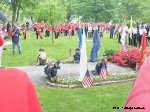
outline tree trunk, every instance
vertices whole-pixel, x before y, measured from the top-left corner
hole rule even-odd
[[[52,18],[52,14],[50,12],[50,16],[51,20],[50,20],[52,31],[52,47],[54,44],[54,29],[53,22],[51,16]]]
[[[16,10],[17,8],[16,1],[14,0],[15,1],[11,0],[12,8],[12,26],[16,25]]]
[[[20,8],[20,3],[17,9],[17,11],[16,22],[18,21]]]
[[[52,34],[52,47],[54,44],[54,28],[53,23],[51,18],[51,22]]]
[[[12,16],[12,25],[13,27],[16,23],[16,9],[13,9]]]

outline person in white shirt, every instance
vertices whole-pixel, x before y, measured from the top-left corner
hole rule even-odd
[[[126,36],[128,32],[128,27],[124,24],[126,23],[122,23],[122,25],[119,29],[119,31],[121,36],[121,40],[120,40],[123,46],[126,44]]]
[[[92,28],[91,24],[89,24],[88,29],[88,38],[92,38]]]
[[[133,32],[133,27],[130,27],[128,30],[128,43],[129,45],[133,45],[133,34],[132,36]]]

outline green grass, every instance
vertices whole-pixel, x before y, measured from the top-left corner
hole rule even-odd
[[[18,55],[17,47],[16,50],[16,55],[13,56],[12,53],[12,47],[10,46],[6,46],[7,50],[3,51],[2,65],[5,66],[14,66],[31,65],[36,64],[36,60],[38,52],[38,51],[41,47],[44,48],[48,56],[48,58],[53,59],[60,59],[62,60],[67,58],[67,54],[70,48],[71,48],[73,52],[77,47],[78,43],[78,39],[77,36],[74,36],[74,37],[70,39],[67,37],[59,37],[59,39],[55,39],[55,43],[52,47],[52,41],[51,37],[49,38],[45,38],[44,35],[42,41],[41,39],[37,40],[35,36],[34,32],[28,32],[27,36],[27,40],[23,40],[23,38],[21,35],[21,41],[22,55]],[[107,34],[105,36],[102,42],[101,48],[99,51],[99,56],[102,56],[104,49],[117,49],[119,48],[119,44],[117,43],[117,39],[109,39]],[[87,43],[87,54],[89,58],[90,54],[92,43],[92,39],[90,42],[87,38],[86,45]]]
[[[43,112],[119,112],[122,110],[113,110],[113,106],[118,107],[122,108],[122,107],[130,89],[132,84],[130,81],[129,83],[127,83],[117,84],[104,86],[87,88],[86,89],[82,88],[71,89],[65,88],[60,88],[42,87],[37,87],[37,92],[40,102],[42,106]]]

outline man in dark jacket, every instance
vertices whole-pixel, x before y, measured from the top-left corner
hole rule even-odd
[[[80,61],[80,54],[81,56],[80,49],[78,48],[74,51],[76,51],[74,55],[74,61],[77,63],[81,62]]]
[[[105,69],[106,69],[106,70],[108,74],[107,67],[107,59],[102,59],[102,61],[98,62],[96,65],[95,72],[96,70],[96,75],[99,75],[102,68]]]
[[[113,23],[110,27],[110,38],[113,38],[114,34],[115,26]]]
[[[21,54],[20,40],[19,38],[20,34],[19,29],[15,26],[12,32],[12,45],[13,55],[15,55],[15,48],[17,44],[19,54]]]

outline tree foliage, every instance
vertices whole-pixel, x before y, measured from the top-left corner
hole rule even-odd
[[[99,21],[103,22],[107,21],[107,22],[114,18],[115,14],[114,11],[115,13],[115,1],[113,0],[76,0],[74,7],[73,7],[75,11],[76,15],[80,15],[82,16],[84,21],[92,21],[99,22]]]
[[[133,19],[135,19],[137,21],[150,21],[150,17],[148,15],[150,12],[150,0],[118,0],[118,6],[117,4],[118,10],[117,10],[119,17],[119,18],[126,19],[124,20],[129,20],[131,17],[132,15]]]
[[[35,13],[35,17],[37,20],[38,21],[43,21],[43,20],[50,23],[52,21],[54,23],[56,23],[60,21],[65,21],[66,17],[66,13],[65,8],[64,8],[60,5],[60,1],[58,0],[52,1],[54,0],[49,1],[51,0],[45,0],[44,2],[40,2],[38,5],[37,11]]]
[[[2,6],[7,5],[7,9],[9,8],[10,11],[12,11],[12,21],[16,22],[16,20],[18,20],[20,13],[22,17],[28,17],[32,16],[38,21],[43,21],[50,22],[51,20],[55,23],[59,22],[60,21],[64,21],[68,20],[69,21],[72,15],[81,16],[83,21],[104,22],[114,21],[118,21],[123,19],[125,20],[129,20],[131,16],[132,16],[134,20],[139,21],[146,21],[146,22],[150,21],[150,16],[148,16],[150,12],[150,0],[41,0],[0,0],[0,3]],[[0,7],[1,11],[2,10],[4,8]]]

